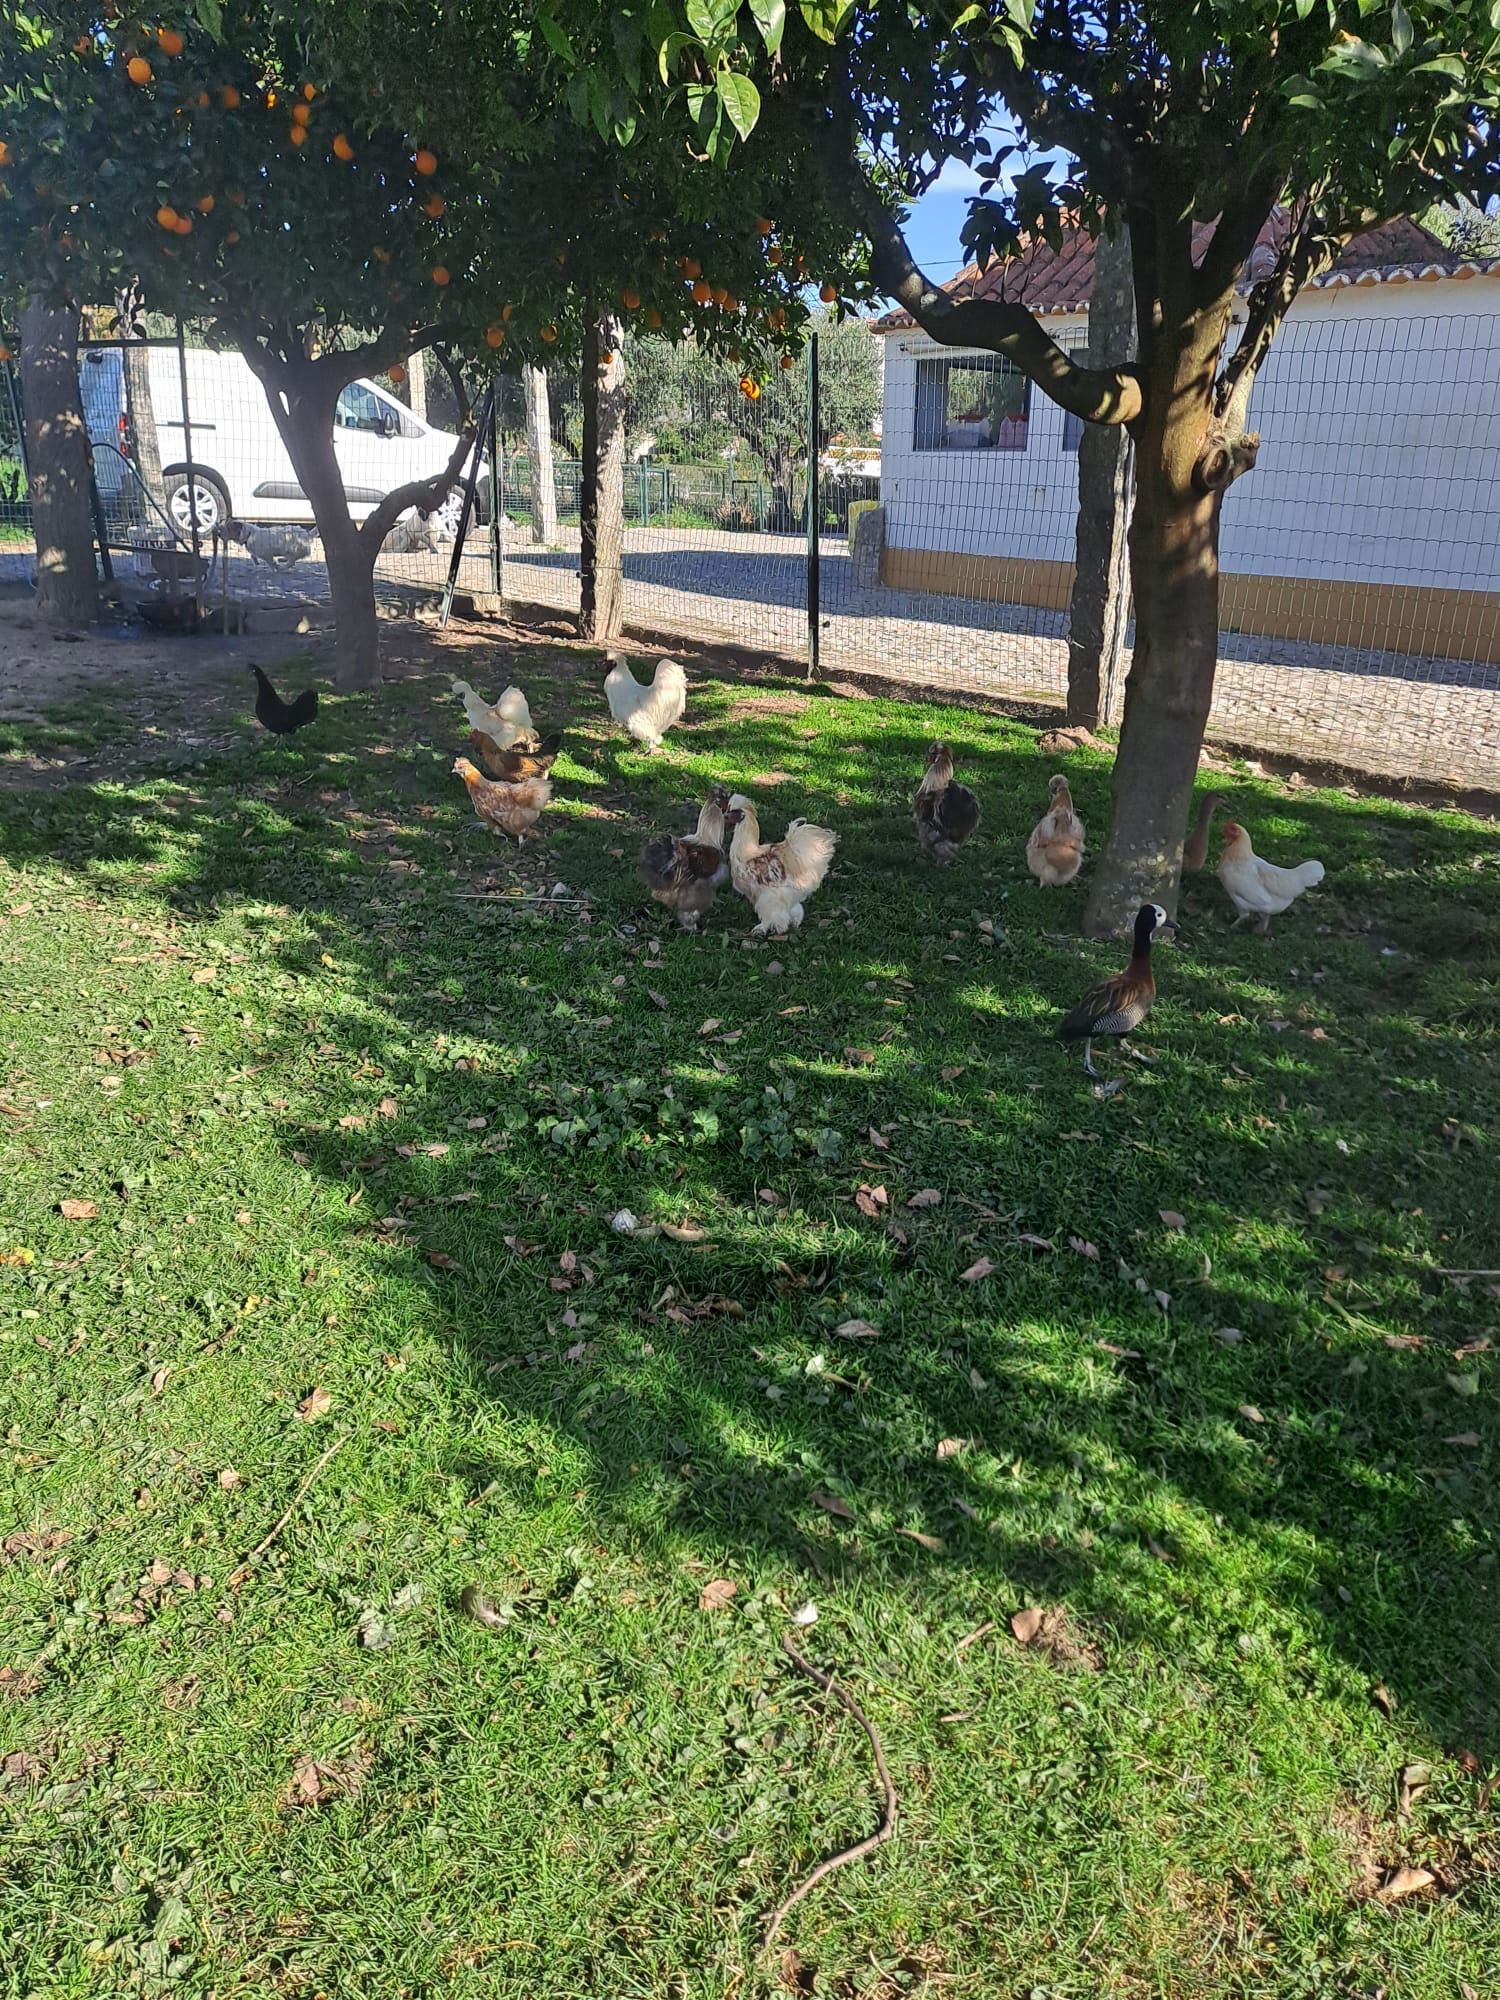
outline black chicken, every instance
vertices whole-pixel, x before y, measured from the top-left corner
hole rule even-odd
[[[946,742],[935,742],[928,752],[926,769],[915,798],[913,809],[921,852],[941,865],[953,861],[960,845],[970,838],[979,825],[982,810],[974,793],[964,785],[955,782],[952,750]]]
[[[263,670],[252,662],[250,670],[255,676],[258,686],[254,712],[259,724],[277,736],[289,735],[315,720],[318,709],[318,697],[315,689],[304,690],[290,704],[282,699]]]

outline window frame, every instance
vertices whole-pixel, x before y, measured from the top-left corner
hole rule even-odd
[[[1031,447],[1031,404],[1034,385],[1029,377],[1004,355],[979,352],[971,354],[923,354],[916,357],[912,434],[912,452],[919,456],[972,451],[976,455],[998,452],[1008,457],[1027,455]],[[967,447],[950,442],[947,435],[952,377],[955,368],[976,376],[1010,376],[1021,384],[1021,403],[1015,415],[1020,420],[1022,435],[1017,442],[1002,442],[999,438]],[[941,435],[934,441],[923,441],[929,436],[923,422],[931,424],[931,386],[937,370],[942,370]]]

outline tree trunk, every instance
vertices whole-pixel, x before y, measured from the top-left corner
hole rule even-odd
[[[528,367],[523,370],[522,389],[524,403],[530,485],[532,541],[544,547],[554,546],[558,539],[558,510],[550,424],[550,405],[547,380],[544,370]]]
[[[88,435],[81,406],[77,369],[79,317],[76,308],[53,309],[32,299],[20,315],[20,362],[28,463],[28,493],[36,545],[38,614],[47,621],[62,626],[93,622],[97,614],[97,583],[91,503]]]
[[[580,637],[596,643],[609,643],[619,636],[623,622],[623,495],[625,444],[625,369],[621,350],[622,330],[617,321],[608,316],[589,324],[585,334],[582,359],[583,443],[581,499]]]
[[[1128,526],[1132,476],[1131,441],[1125,427],[1083,424],[1077,455],[1078,511],[1075,537],[1075,575],[1070,606],[1067,722],[1092,729],[1108,711],[1108,691],[1116,681],[1123,652],[1129,599]],[[1095,274],[1089,309],[1087,364],[1092,367],[1115,366],[1134,353],[1134,297],[1128,232],[1123,227],[1117,236],[1100,235],[1095,252]]]
[[[158,506],[165,507],[165,491],[150,379],[150,350],[145,344],[132,342],[123,349],[127,436],[126,441],[145,490]],[[163,532],[160,521],[150,519],[148,508],[146,526],[158,533]]]
[[[1221,495],[1195,492],[1190,477],[1206,428],[1206,407],[1183,409],[1179,396],[1166,435],[1154,448],[1141,439],[1129,555],[1137,632],[1113,777],[1114,821],[1092,884],[1084,925],[1091,935],[1124,936],[1142,902],[1153,901],[1175,911],[1184,833],[1212,696],[1218,644],[1218,536]]]
[[[309,361],[279,361],[252,338],[241,343],[241,352],[262,384],[270,410],[314,517],[327,568],[331,605],[335,622],[335,685],[344,692],[375,686],[378,679],[378,625],[373,586],[373,566],[380,544],[363,535],[350,517],[346,493],[333,442],[333,410],[344,383]]]
[[[427,402],[426,356],[424,350],[418,349],[409,355],[405,364],[409,397],[409,406],[414,416],[424,424],[428,421]]]

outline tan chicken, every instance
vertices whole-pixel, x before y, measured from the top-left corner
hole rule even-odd
[[[1324,880],[1324,864],[1314,858],[1290,868],[1269,862],[1256,855],[1248,832],[1236,822],[1224,823],[1220,861],[1216,873],[1238,912],[1232,928],[1252,916],[1256,918],[1259,934],[1269,936],[1272,919],[1286,910],[1306,890]]]
[[[828,872],[838,840],[834,832],[799,819],[791,821],[783,841],[761,844],[757,814],[751,801],[743,795],[733,795],[725,819],[732,832],[730,866],[733,885],[754,907],[758,920],[753,935],[783,935],[803,923],[805,901],[820,887]]]
[[[510,835],[522,846],[526,834],[532,830],[551,798],[551,781],[544,770],[514,782],[486,779],[468,758],[461,757],[455,760],[452,770],[464,780],[476,817],[494,833]]]
[[[653,898],[675,914],[682,929],[693,933],[714,900],[716,891],[728,876],[729,864],[725,849],[726,827],[725,818],[730,796],[724,785],[714,784],[703,802],[694,834],[680,839],[664,833],[652,835],[641,845],[637,868]]]
[[[491,738],[476,730],[469,735],[470,748],[484,765],[491,777],[510,783],[548,774],[561,748],[562,736],[555,733],[544,739],[518,738],[509,749],[499,749]]]
[[[947,742],[936,742],[929,748],[925,770],[914,800],[913,810],[921,852],[942,866],[954,860],[959,846],[971,837],[979,825],[982,811],[976,795],[967,787],[955,781],[953,754]]]
[[[1083,824],[1075,811],[1067,778],[1059,773],[1049,780],[1049,809],[1031,833],[1026,850],[1027,866],[1042,886],[1062,886],[1073,880],[1081,869],[1086,835]]]
[[[1182,873],[1200,872],[1205,864],[1213,817],[1227,802],[1224,796],[1217,792],[1208,792],[1201,800],[1197,817],[1184,845],[1182,864]]]

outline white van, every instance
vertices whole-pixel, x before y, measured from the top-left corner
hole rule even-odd
[[[204,538],[228,521],[311,523],[314,517],[277,429],[260,382],[239,353],[189,348],[186,352],[187,393],[198,529]],[[353,519],[362,521],[393,488],[440,473],[451,459],[458,438],[421,422],[401,401],[372,381],[359,380],[344,389],[335,408],[334,445]],[[80,358],[80,385],[102,500],[140,511],[124,459],[126,435],[122,351],[114,346],[85,349]],[[191,533],[181,375],[176,347],[149,348],[149,381],[169,511],[181,533]],[[481,462],[480,491],[487,494],[486,464]]]

